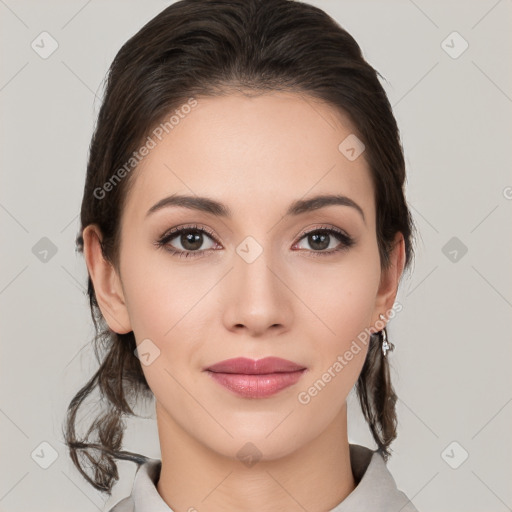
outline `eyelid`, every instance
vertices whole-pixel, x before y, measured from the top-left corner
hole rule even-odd
[[[334,231],[348,238],[348,239],[352,239],[353,237],[349,235],[346,231],[335,226],[326,224],[322,224],[320,225],[316,225],[313,227],[309,226],[306,228],[297,236],[299,240],[303,238],[306,235],[313,233],[317,231],[330,230]]]
[[[215,242],[220,244],[216,236],[213,231],[206,227],[195,224],[189,224],[183,225],[177,226],[164,233],[161,238],[166,238],[175,233],[179,233],[185,230],[192,230],[203,231],[209,235]]]

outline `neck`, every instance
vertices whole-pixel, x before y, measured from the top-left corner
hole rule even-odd
[[[165,502],[176,512],[196,509],[210,512],[259,511],[281,511],[294,512],[331,510],[348,496],[356,487],[351,468],[347,430],[347,412],[346,403],[325,431],[307,444],[287,456],[272,460],[260,460],[250,467],[243,464],[237,459],[226,457],[212,450],[180,428],[157,402],[156,409],[162,459],[162,467],[156,490]]]

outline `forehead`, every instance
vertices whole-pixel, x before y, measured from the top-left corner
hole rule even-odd
[[[302,94],[278,92],[249,97],[240,93],[214,97],[198,97],[196,106],[180,116],[178,123],[167,128],[159,138],[153,135],[154,145],[135,170],[123,217],[134,222],[141,219],[154,203],[166,196],[175,193],[209,196],[229,205],[231,210],[249,214],[267,211],[277,214],[294,200],[322,193],[336,193],[346,195],[360,204],[373,219],[373,185],[364,154],[351,161],[340,151],[339,144],[354,133],[354,128],[347,115],[329,105]]]

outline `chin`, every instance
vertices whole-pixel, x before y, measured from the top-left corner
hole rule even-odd
[[[257,462],[271,461],[283,458],[297,451],[307,439],[298,439],[297,434],[283,428],[278,434],[277,429],[269,435],[267,434],[275,428],[275,423],[272,428],[265,428],[258,432],[254,432],[253,429],[246,432],[235,431],[227,427],[228,431],[234,436],[225,435],[216,439],[206,433],[205,444],[213,451],[224,457],[242,462],[248,467]],[[316,436],[310,435],[313,439]],[[300,434],[304,435],[304,431]]]

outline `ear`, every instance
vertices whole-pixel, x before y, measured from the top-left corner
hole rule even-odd
[[[92,224],[87,226],[83,231],[84,247],[84,255],[89,273],[93,283],[98,304],[102,314],[111,330],[119,334],[125,334],[132,330],[127,308],[125,303],[123,291],[119,277],[113,265],[104,258],[101,249],[100,241],[102,236],[99,226]]]
[[[393,248],[389,256],[390,262],[389,267],[381,271],[381,277],[379,287],[376,298],[375,307],[372,319],[372,326],[379,320],[379,315],[382,314],[387,317],[386,312],[391,309],[395,301],[401,276],[405,265],[405,243],[402,233],[397,232],[394,239]]]

